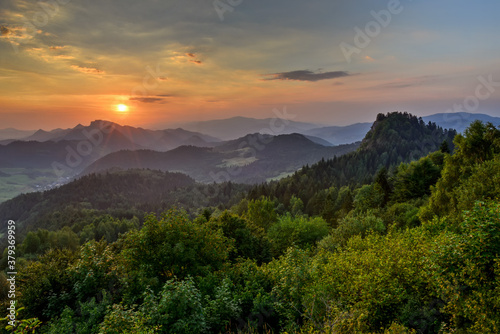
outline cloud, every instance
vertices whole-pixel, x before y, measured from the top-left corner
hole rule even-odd
[[[131,101],[136,101],[144,103],[164,103],[165,98],[151,97],[132,97],[128,99]]]
[[[71,68],[86,74],[96,74],[100,75],[105,74],[105,71],[92,67],[88,67],[76,65],[71,65]]]
[[[194,64],[200,65],[204,63],[200,60],[196,60],[197,56],[195,53],[185,53],[185,56],[188,57],[189,62],[196,63]],[[189,58],[193,58],[194,59],[189,59]]]
[[[311,71],[307,70],[298,70],[294,71],[270,74],[273,76],[264,80],[285,80],[306,81],[313,82],[323,80],[333,79],[342,77],[349,76],[348,72],[343,71],[321,72],[315,73]]]
[[[0,35],[4,36],[9,34],[10,32],[10,30],[5,26],[0,26]]]

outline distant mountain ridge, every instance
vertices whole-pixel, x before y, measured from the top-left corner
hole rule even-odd
[[[372,123],[357,123],[352,125],[344,126],[333,126],[317,128],[306,131],[304,134],[318,137],[323,139],[329,142],[333,145],[338,145],[343,144],[350,143],[362,140],[371,127]]]
[[[178,128],[177,129],[155,130],[144,129],[139,127],[123,126],[116,123],[102,120],[97,120],[92,122],[87,126],[79,124],[73,128],[67,129],[57,129],[50,131],[38,130],[32,135],[23,139],[26,141],[37,141],[42,142],[49,141],[60,142],[58,141],[88,140],[88,133],[94,133],[105,128],[111,128],[135,145],[139,148],[145,148],[160,151],[166,151],[180,146],[189,144],[199,146],[211,146],[215,143],[220,141],[220,139],[199,133],[193,132]]]
[[[260,119],[237,116],[232,118],[216,120],[193,122],[186,123],[181,125],[184,129],[205,133],[226,140],[231,140],[240,138],[249,133],[262,133],[274,135],[297,133],[304,133],[319,126],[316,124],[303,122],[299,122],[288,119],[274,118]]]
[[[182,127],[189,130],[214,135],[225,140],[230,140],[242,137],[247,134],[256,132],[276,135],[283,134],[299,133],[320,138],[328,142],[332,145],[337,145],[361,141],[370,128],[373,123],[369,122],[357,123],[345,126],[322,126],[317,124],[304,122],[297,122],[289,119],[281,120],[277,118],[259,119],[244,117],[234,117],[226,119],[184,123]],[[480,120],[484,122],[490,122],[497,126],[500,126],[500,117],[496,117],[485,114],[460,112],[462,113],[440,113],[422,117],[423,121],[434,123],[444,129],[454,129],[459,132],[463,132],[473,120]]]
[[[481,114],[462,112],[457,113],[440,113],[428,116],[422,117],[425,122],[429,122],[435,123],[439,126],[445,129],[451,128],[461,133],[475,120],[479,120],[485,123],[489,122],[496,126],[500,126],[500,117],[496,117],[485,114]]]
[[[4,129],[0,129],[0,141],[21,139],[31,135],[36,131],[34,130],[20,130],[13,128],[6,128]]]
[[[0,145],[6,145],[15,140],[32,141],[42,141],[80,140],[85,139],[81,134],[82,129],[92,128],[99,124],[107,123],[115,125],[116,129],[134,143],[143,148],[164,151],[183,145],[192,145],[202,147],[210,147],[221,141],[237,139],[251,133],[264,133],[273,135],[299,133],[322,145],[337,145],[361,141],[371,126],[372,122],[357,123],[345,126],[322,126],[317,124],[277,118],[259,119],[239,116],[226,119],[194,122],[186,123],[174,129],[156,130],[143,129],[139,127],[125,126],[106,121],[96,120],[86,127],[80,124],[73,128],[63,129],[27,131],[12,129],[0,129]],[[462,133],[472,121],[479,120],[492,123],[500,127],[500,117],[496,117],[485,114],[460,112],[461,113],[440,113],[422,117],[424,122],[431,122],[445,129],[454,129]]]
[[[226,142],[212,148],[188,146],[182,146],[168,152],[160,152],[149,150],[140,150],[134,151],[126,150],[112,153],[98,160],[90,165],[83,171],[84,175],[118,167],[122,169],[147,168],[173,172],[181,172],[190,176],[199,182],[208,183],[230,181],[240,183],[259,183],[274,178],[278,178],[294,172],[304,165],[314,163],[324,158],[332,158],[355,150],[359,144],[352,144],[333,147],[329,147],[318,144],[300,134],[295,134],[274,136],[257,134],[251,134],[238,139]]]

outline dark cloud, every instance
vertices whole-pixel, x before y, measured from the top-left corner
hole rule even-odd
[[[144,103],[164,103],[164,98],[150,97],[132,97],[128,99],[131,101],[136,101]]]
[[[197,56],[193,53],[186,53],[186,56],[193,58],[194,58]]]
[[[271,74],[271,77],[264,79],[267,80],[287,80],[306,81],[313,82],[323,80],[333,79],[342,77],[349,76],[348,72],[343,71],[321,72],[317,73],[307,70],[295,70],[297,71],[284,72]]]
[[[202,61],[198,60],[190,60],[190,62],[201,65],[202,63]]]
[[[10,34],[10,30],[5,26],[0,26],[0,35],[2,35],[2,36]]]

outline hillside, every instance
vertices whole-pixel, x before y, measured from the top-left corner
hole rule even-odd
[[[179,171],[189,175],[199,182],[207,183],[228,181],[240,183],[256,183],[263,182],[270,178],[275,178],[295,171],[304,165],[314,163],[324,158],[330,158],[350,152],[357,148],[357,144],[353,144],[334,147],[326,147],[316,143],[302,135],[296,134],[274,136],[253,134],[234,140],[223,143],[213,148],[201,148],[190,146],[183,146],[167,152],[156,152],[148,150],[128,151],[115,152],[98,160],[85,169],[84,174],[96,172],[116,167],[124,169],[133,168],[148,168],[166,171]]]
[[[123,171],[118,169],[98,174],[90,174],[58,188],[47,191],[20,195],[15,198],[0,204],[0,221],[15,219],[19,233],[25,233],[35,228],[44,228],[50,230],[56,230],[66,226],[72,226],[90,217],[96,217],[107,214],[123,218],[137,216],[141,217],[150,212],[161,212],[175,205],[180,208],[196,212],[197,207],[227,205],[237,200],[246,188],[244,186],[223,184],[219,186],[206,186],[196,184],[192,178],[179,173],[166,173],[156,170],[133,170]],[[0,233],[5,231],[6,225],[2,223]]]
[[[403,162],[407,162],[418,159],[434,151],[439,150],[444,141],[449,148],[453,148],[452,141],[456,134],[455,130],[444,130],[432,123],[425,124],[423,120],[406,113],[395,112],[386,114],[379,114],[357,150],[348,154],[330,159],[325,159],[311,166],[303,168],[292,176],[277,182],[254,187],[251,193],[251,198],[258,198],[263,195],[277,198],[284,203],[288,204],[292,196],[298,196],[310,210],[309,213],[314,212],[314,197],[319,191],[333,186],[339,188],[346,185],[364,184],[372,181],[376,173],[382,169],[390,170]]]

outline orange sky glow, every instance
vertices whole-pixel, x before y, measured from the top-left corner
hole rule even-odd
[[[221,17],[208,1],[195,1],[182,7],[173,1],[145,1],[140,4],[133,0],[86,3],[62,1],[50,11],[28,0],[7,0],[0,15],[0,128],[14,127],[24,129],[68,127],[98,119],[103,119],[136,126],[167,127],[186,122],[242,116],[258,118],[273,117],[272,109],[286,107],[296,120],[332,125],[343,125],[373,120],[377,113],[398,110],[411,112],[421,116],[448,111],[474,92],[479,76],[491,76],[500,83],[500,57],[500,44],[494,43],[499,24],[494,14],[499,6],[497,2],[485,1],[480,9],[464,1],[450,9],[449,5],[425,1],[415,3],[401,2],[401,10],[391,18],[391,22],[348,59],[340,46],[344,43],[355,45],[356,28],[375,20],[369,12],[387,10],[387,1],[359,1],[356,5],[337,2],[319,1],[309,5],[299,1],[279,1],[275,4],[246,2]],[[474,111],[499,116],[500,87]],[[468,29],[458,23],[461,17],[469,19]],[[450,10],[454,21],[440,14]],[[119,110],[118,105],[126,105],[128,110]]]

